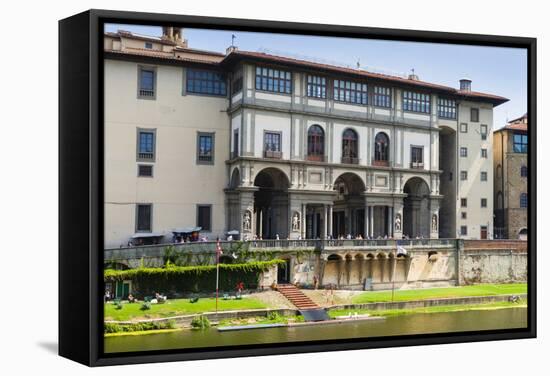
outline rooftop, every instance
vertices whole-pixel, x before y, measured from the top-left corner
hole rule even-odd
[[[359,79],[366,78],[383,82],[389,82],[414,88],[429,89],[465,100],[475,100],[489,102],[496,106],[509,101],[504,97],[492,94],[466,90],[460,90],[452,87],[415,79],[386,74],[372,72],[364,69],[339,66],[261,52],[247,51],[232,48],[228,54],[177,46],[171,41],[156,37],[149,37],[120,30],[116,33],[105,32],[107,37],[118,38],[123,37],[141,40],[148,40],[174,46],[173,50],[165,51],[127,47],[119,50],[106,50],[108,57],[110,53],[118,55],[139,56],[176,62],[192,62],[231,67],[241,61],[258,61],[270,64],[289,66],[305,69],[320,70],[329,73],[336,73]]]

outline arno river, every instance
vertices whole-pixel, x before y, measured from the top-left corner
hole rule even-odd
[[[187,330],[166,333],[131,336],[118,336],[105,338],[105,352],[113,352],[159,350],[252,344],[347,338],[358,338],[413,334],[490,330],[500,329],[523,328],[527,326],[527,308],[510,308],[506,309],[405,315],[389,317],[384,320],[361,321],[338,324],[274,328],[222,332],[212,329],[203,331]]]

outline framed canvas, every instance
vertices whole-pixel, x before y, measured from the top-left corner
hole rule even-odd
[[[59,21],[59,159],[60,163],[59,354],[90,366],[527,338],[536,337],[536,39],[521,37],[482,35],[99,10],[91,10]]]

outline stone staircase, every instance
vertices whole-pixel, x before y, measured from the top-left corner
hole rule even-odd
[[[299,311],[306,310],[320,309],[321,307],[315,303],[301,291],[293,285],[289,284],[278,284],[277,287],[277,291],[279,292],[294,305]]]

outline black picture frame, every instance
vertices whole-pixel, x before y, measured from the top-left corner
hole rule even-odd
[[[536,149],[536,127],[537,123],[536,100],[536,39],[532,38],[346,26],[206,17],[102,10],[90,10],[59,21],[59,262],[59,355],[90,366],[172,361],[360,349],[516,339],[536,337]],[[102,129],[103,117],[103,27],[104,23],[142,24],[158,26],[166,25],[210,29],[226,29],[374,39],[526,48],[527,52],[529,141],[528,160],[529,165],[528,252],[528,327],[523,329],[417,335],[360,339],[349,339],[294,343],[179,350],[108,354],[103,353],[102,328],[103,314],[102,293],[103,195],[103,133]]]

